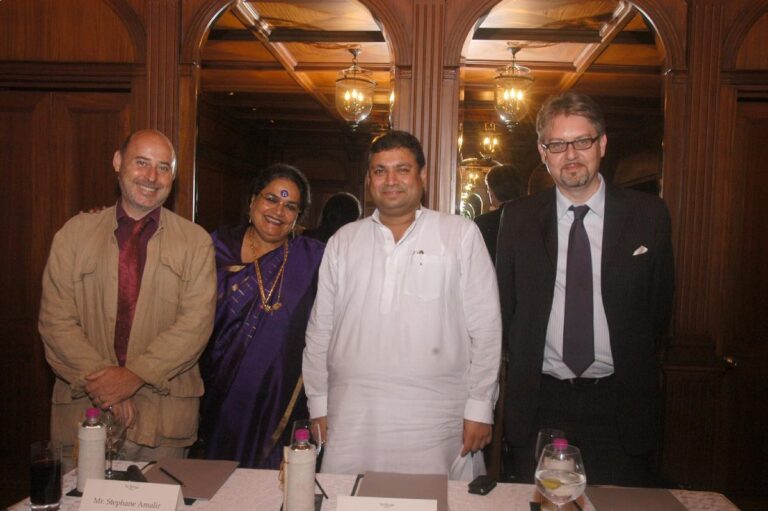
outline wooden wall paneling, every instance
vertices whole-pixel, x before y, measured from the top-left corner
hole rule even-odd
[[[670,483],[692,489],[702,489],[711,488],[716,457],[716,451],[712,449],[718,436],[718,417],[721,412],[718,399],[721,383],[722,373],[715,370],[701,370],[685,365],[668,367],[666,373],[666,409],[664,417],[664,426],[661,475]]]
[[[441,204],[440,183],[442,179],[450,182],[450,162],[440,161],[440,146],[447,141],[445,131],[451,131],[442,119],[452,119],[450,114],[443,117],[444,112],[459,108],[457,104],[458,93],[448,104],[443,104],[442,82],[443,78],[443,60],[442,55],[445,25],[445,0],[414,0],[413,5],[413,18],[414,22],[412,101],[411,118],[412,132],[421,142],[425,153],[428,179],[425,192],[427,206],[436,210],[453,209],[451,204]]]
[[[441,113],[441,121],[440,141],[438,147],[438,160],[437,175],[431,184],[438,194],[437,203],[439,210],[449,214],[457,212],[458,163],[459,108],[458,101],[461,86],[458,66],[452,67],[445,66],[443,70],[440,107]]]
[[[768,187],[768,170],[759,163],[768,160],[768,147],[764,142],[768,136],[768,83],[763,90],[763,100],[737,101],[737,90],[727,90],[722,94],[731,107],[729,144],[724,144],[729,154],[722,171],[729,175],[731,204],[730,213],[724,220],[724,243],[718,246],[726,255],[727,262],[723,280],[723,301],[726,305],[720,313],[724,327],[719,339],[720,354],[733,363],[723,377],[721,433],[716,443],[716,454],[714,486],[724,491],[744,509],[765,509],[768,504],[768,489],[764,483],[768,475],[768,463],[751,463],[751,459],[768,456],[768,431],[764,428],[768,418],[768,409],[754,399],[768,394],[768,380],[765,376],[765,368],[768,364],[768,274],[765,263],[768,258],[768,206],[763,195]]]
[[[33,190],[41,191],[37,181],[50,160],[46,138],[50,130],[50,95],[43,92],[24,92],[0,91],[0,156],[7,179],[0,189],[0,231],[2,235],[0,286],[4,291],[0,300],[0,406],[6,419],[0,429],[0,496],[20,498],[28,492],[28,449],[32,439],[48,438],[47,410],[49,405],[50,382],[36,330],[37,324],[36,310],[39,299],[39,261],[34,261],[36,239],[42,239],[50,222],[49,207],[51,200],[50,190],[38,195],[39,200],[34,199]],[[1,506],[11,502],[0,502]]]
[[[718,62],[723,34],[723,6],[708,2],[696,2],[691,7],[690,56],[690,78],[688,94],[690,99],[688,152],[687,156],[688,164],[682,202],[685,206],[677,227],[686,237],[678,248],[680,265],[678,269],[680,299],[677,320],[683,331],[706,331],[707,316],[713,312],[708,277],[712,265],[719,262],[711,260],[710,244],[712,240],[711,223],[713,212],[711,208],[712,196],[714,151],[717,135],[717,95],[719,84]]]
[[[745,4],[734,1],[729,7],[737,10],[737,15],[732,15],[734,22],[729,31],[723,45],[723,53],[721,61],[721,69],[729,71],[737,69],[766,69],[768,54],[764,40],[768,22],[768,0],[756,0]]]
[[[200,80],[200,66],[196,63],[184,63],[179,66],[179,103],[178,107],[179,117],[178,123],[179,129],[177,147],[177,169],[185,169],[185,178],[175,184],[176,191],[175,211],[180,214],[192,220],[196,220],[197,210],[196,206],[197,194],[199,189],[196,147],[198,115],[198,99]]]
[[[393,109],[392,120],[394,129],[408,131],[412,131],[412,120],[411,113],[413,105],[412,87],[413,89],[412,70],[410,66],[401,66],[395,65],[393,89],[395,93],[395,101]]]
[[[179,70],[181,43],[180,33],[181,29],[181,9],[180,0],[166,0],[162,2],[148,1],[145,22],[147,35],[146,73],[147,75],[143,97],[146,102],[144,108],[147,113],[146,125],[136,128],[151,127],[165,133],[177,148],[179,143]],[[183,216],[192,217],[191,198],[194,192],[194,171],[186,166],[178,166],[174,191],[167,206],[178,210]]]
[[[38,0],[34,2],[19,0],[8,0],[0,3],[0,25],[3,29],[0,33],[0,60],[79,62],[133,62],[136,57],[133,36],[127,29],[119,14],[104,0]]]
[[[178,120],[177,161],[179,169],[184,169],[184,177],[177,180],[175,207],[176,212],[191,219],[196,220],[197,189],[199,191],[197,153],[198,98],[200,90],[200,50],[215,19],[232,4],[234,0],[187,0],[180,3],[179,25],[178,100]]]
[[[115,151],[131,131],[130,104],[130,95],[117,93],[56,93],[54,97],[52,116],[53,132],[57,134],[51,141],[59,166],[50,170],[61,175],[58,191],[59,200],[52,208],[54,216],[54,230],[58,229],[67,219],[81,211],[114,204],[119,194],[116,175],[112,167],[112,158]]]
[[[3,295],[0,319],[0,372],[2,376],[2,410],[14,421],[4,421],[0,427],[0,453],[11,462],[0,464],[3,495],[15,495],[20,498],[27,492],[28,446],[33,440],[48,438],[51,378],[37,330],[41,275],[53,235],[70,216],[83,208],[113,204],[115,199],[115,178],[111,166],[112,153],[129,128],[129,94],[33,92],[0,91],[0,157],[13,176],[0,191],[0,221],[3,234],[0,265],[8,271],[2,272]],[[18,493],[6,493],[6,487],[22,491]]]
[[[210,156],[202,147],[200,153],[201,157],[198,163],[198,187],[205,192],[199,194],[198,207],[199,213],[195,221],[210,232],[222,225],[235,225],[242,221],[244,210],[244,199],[251,178],[250,174],[235,172],[227,166],[223,166]]]

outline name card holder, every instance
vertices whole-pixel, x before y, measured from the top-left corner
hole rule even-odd
[[[380,511],[383,509],[389,511],[437,511],[437,500],[398,498],[376,497],[344,496],[339,494],[337,502],[337,511]]]
[[[86,484],[79,509],[81,511],[177,511],[184,508],[183,497],[180,486],[176,485],[131,482],[127,481],[89,479]]]

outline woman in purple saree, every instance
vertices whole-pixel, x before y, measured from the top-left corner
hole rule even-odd
[[[206,389],[202,404],[201,433],[208,459],[226,459],[239,461],[242,468],[278,468],[282,459],[282,447],[287,443],[293,420],[308,417],[301,375],[301,364],[305,330],[316,292],[317,274],[324,247],[322,243],[292,233],[297,221],[309,205],[309,185],[303,174],[292,166],[277,164],[265,169],[252,183],[250,192],[249,223],[241,226],[220,228],[213,233],[216,256],[218,283],[217,309],[213,334],[201,362]]]

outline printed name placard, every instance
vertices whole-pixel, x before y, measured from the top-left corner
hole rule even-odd
[[[89,479],[86,483],[79,511],[176,511],[183,508],[183,498],[180,486],[163,484],[129,482],[125,481]]]
[[[417,499],[391,498],[349,496],[339,495],[337,502],[337,511],[437,511],[437,500]]]

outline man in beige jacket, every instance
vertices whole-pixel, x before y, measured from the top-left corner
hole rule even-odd
[[[175,179],[175,152],[169,140],[158,131],[144,130],[130,135],[112,159],[122,194],[116,205],[96,213],[82,213],[69,220],[54,238],[44,274],[39,324],[47,359],[56,376],[52,400],[51,439],[72,446],[87,406],[109,409],[129,426],[124,452],[129,459],[148,460],[180,455],[196,440],[199,398],[204,392],[197,361],[211,333],[216,297],[214,254],[211,239],[202,228],[162,207]]]

